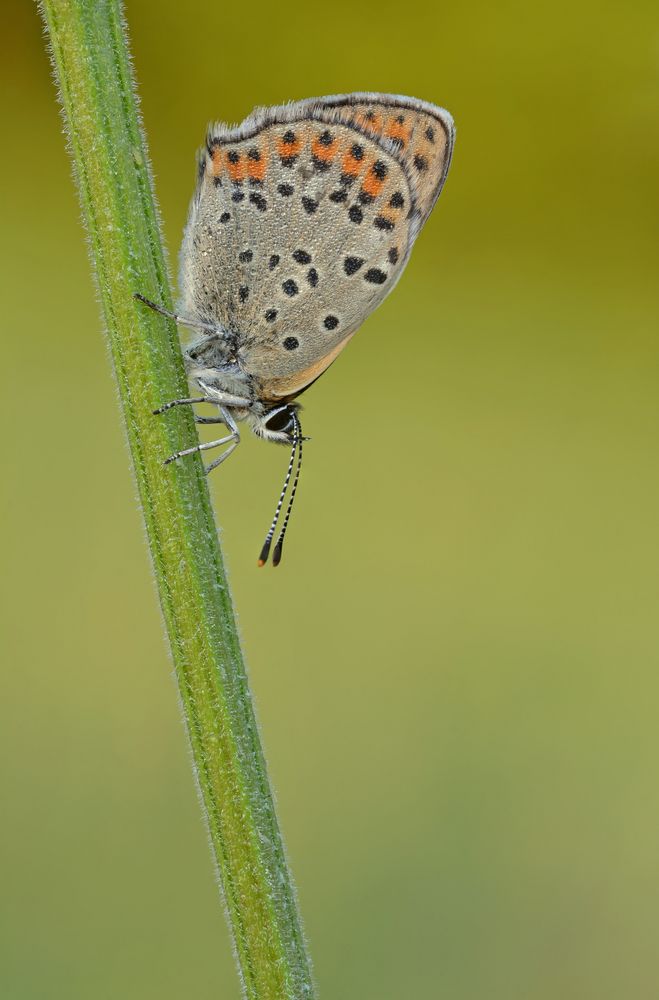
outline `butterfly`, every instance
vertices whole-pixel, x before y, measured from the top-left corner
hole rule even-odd
[[[227,446],[205,471],[215,469],[233,452],[240,440],[238,424],[243,420],[260,438],[292,446],[287,472],[274,517],[259,557],[259,566],[266,563],[290,485],[289,501],[271,560],[278,565],[299,479],[303,443],[298,398],[331,365],[369,314],[384,300],[401,276],[414,243],[441,192],[451,161],[455,132],[452,116],[444,109],[410,97],[372,93],[357,93],[309,99],[274,107],[257,108],[239,126],[211,125],[198,161],[198,179],[187,222],[180,257],[181,309],[174,315],[138,294],[140,301],[201,334],[185,351],[186,373],[201,395],[167,402],[156,414],[184,404],[211,403],[217,407],[217,417],[195,417],[199,423],[223,423],[226,433],[218,439],[181,450],[166,461],[171,462],[198,451]]]

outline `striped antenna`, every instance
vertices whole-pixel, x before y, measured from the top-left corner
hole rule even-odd
[[[281,560],[283,544],[292,509],[299,479],[302,462],[302,458],[303,438],[301,434],[301,428],[299,420],[295,411],[293,411],[293,417],[295,425],[295,436],[294,441],[298,442],[298,458],[295,476],[292,487],[288,506],[282,527],[275,548],[273,552],[272,563],[274,567],[278,566]]]
[[[271,526],[267,535],[258,560],[258,567],[264,566],[267,561],[272,541],[292,474],[299,438],[300,423],[294,412],[293,414],[296,432],[293,439],[293,445],[286,475]]]

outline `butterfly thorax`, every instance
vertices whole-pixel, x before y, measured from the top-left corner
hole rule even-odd
[[[285,398],[270,399],[261,380],[246,371],[240,356],[241,336],[221,332],[216,335],[207,336],[192,344],[185,352],[186,371],[189,379],[197,385],[208,402],[214,401],[236,421],[246,421],[257,436],[281,443],[291,443],[294,426],[292,412],[300,406]]]
[[[300,391],[298,386],[295,392],[287,386],[288,379],[265,379],[249,370],[249,355],[252,339],[246,334],[218,329],[218,333],[205,336],[188,347],[185,353],[186,370],[189,378],[202,385],[215,390],[219,393],[250,399],[250,411],[259,416],[268,410],[271,404],[279,404],[292,400]],[[242,415],[238,414],[237,419],[243,419]]]

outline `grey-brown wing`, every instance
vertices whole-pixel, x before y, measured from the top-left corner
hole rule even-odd
[[[277,398],[293,395],[314,379],[327,367],[368,315],[393,288],[407,260],[413,241],[436,196],[425,182],[427,173],[436,180],[446,169],[445,158],[429,159],[420,182],[409,166],[409,155],[395,138],[373,132],[362,122],[370,107],[356,95],[353,104],[334,104],[338,97],[258,111],[237,129],[218,127],[211,130],[182,250],[183,312],[238,333],[240,361],[246,371],[261,380],[266,397]],[[420,125],[410,126],[413,137]]]

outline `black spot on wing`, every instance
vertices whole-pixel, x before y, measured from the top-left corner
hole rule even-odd
[[[343,267],[346,274],[350,276],[356,273],[364,264],[364,260],[365,259],[353,256],[349,256],[344,259]]]
[[[267,207],[267,202],[263,195],[257,192],[250,192],[249,196],[249,200],[258,210],[262,212],[266,211]]]
[[[383,284],[387,278],[387,274],[378,268],[371,268],[364,274],[364,281],[375,284]]]

